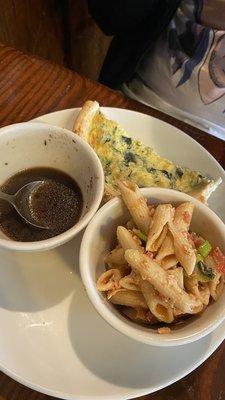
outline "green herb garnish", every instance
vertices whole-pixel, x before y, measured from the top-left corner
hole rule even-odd
[[[212,269],[213,268],[208,267],[203,261],[198,261],[196,265],[198,270],[197,273],[199,271],[201,275],[198,274],[198,277],[200,281],[205,282],[212,280],[215,278],[215,275]]]
[[[208,256],[212,249],[212,246],[209,241],[205,241],[198,247],[198,251],[204,259],[205,258]]]
[[[133,231],[137,237],[138,236],[143,242],[147,242],[147,237],[144,233],[139,230],[134,228]]]

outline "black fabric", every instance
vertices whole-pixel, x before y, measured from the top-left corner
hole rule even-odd
[[[119,88],[122,83],[129,81],[132,77],[139,61],[147,49],[150,49],[154,43],[171,20],[181,1],[182,0],[87,0],[90,12],[94,19],[105,34],[114,36],[105,59],[99,78],[100,82],[112,88]]]

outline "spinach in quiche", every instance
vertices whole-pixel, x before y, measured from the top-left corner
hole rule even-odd
[[[116,181],[119,179],[128,179],[135,183],[140,187],[146,187],[157,186],[167,188],[175,189],[186,193],[190,192],[200,184],[209,182],[209,178],[198,171],[192,171],[187,168],[175,165],[173,162],[161,157],[151,148],[128,136],[124,129],[115,122],[107,119],[99,110],[94,117],[88,137],[88,141],[95,151],[100,159],[105,173],[105,179],[107,184],[116,190]]]

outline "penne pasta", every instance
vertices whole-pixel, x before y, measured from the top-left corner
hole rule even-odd
[[[172,233],[168,232],[165,239],[160,248],[157,255],[156,254],[156,259],[164,269],[168,269],[176,265],[178,261],[175,255],[175,251],[174,246]]]
[[[154,205],[148,205],[149,212],[151,217],[152,218],[154,214],[156,206]]]
[[[141,279],[139,284],[144,297],[149,308],[152,314],[160,321],[164,322],[169,323],[173,322],[174,318],[173,311],[171,307],[168,302],[159,295],[154,288],[149,282],[145,280],[145,281]]]
[[[146,200],[142,194],[141,194],[140,190],[136,184],[129,182],[123,181],[119,181],[118,184],[123,200],[127,207],[135,224],[143,233],[147,235],[149,231],[151,223],[151,219],[149,211]]]
[[[157,322],[157,320],[150,310],[141,308],[125,307],[124,307],[122,311],[128,318],[135,322],[145,324],[149,324],[151,325]]]
[[[198,280],[197,274],[195,272],[190,276],[185,276],[184,281],[184,285],[186,290],[194,295],[201,300],[204,306],[208,305],[210,297],[210,293],[209,284],[207,283],[202,283],[200,284]]]
[[[180,288],[184,289],[184,281],[183,268],[179,267],[176,268],[171,270],[168,270],[168,274],[172,275],[173,276],[174,276],[177,281],[177,282],[180,287]]]
[[[121,278],[121,274],[119,270],[115,269],[110,269],[103,273],[99,278],[97,282],[97,288],[99,291],[103,291],[114,290],[118,289],[120,286],[119,282]]]
[[[131,266],[134,271],[140,274],[143,280],[146,280],[151,283],[154,287],[160,294],[168,299],[173,305],[184,313],[194,314],[200,311],[203,305],[202,305],[201,301],[191,294],[189,294],[179,287],[176,279],[165,271],[156,261],[143,254],[137,250],[125,250],[125,258]]]
[[[184,286],[187,291],[199,298],[200,297],[199,288],[198,280],[196,272],[194,271],[190,276],[186,275],[184,277]]]
[[[152,220],[152,224],[150,228],[146,245],[146,250],[149,251],[156,251],[153,249],[157,248],[158,250],[157,241],[158,239],[162,233],[165,226],[172,218],[174,209],[173,208],[170,204],[163,204],[157,206]]]
[[[170,221],[168,224],[169,225],[169,229],[173,237],[174,243],[175,255],[177,259],[185,270],[188,275],[191,275],[195,267],[196,261],[196,256],[195,251],[188,240],[187,235],[180,232],[177,228],[174,223]]]
[[[129,307],[137,308],[141,308],[148,309],[147,303],[146,302],[141,292],[131,290],[123,289],[113,290],[107,297],[113,304],[121,305]]]
[[[123,277],[130,274],[131,271],[131,267],[127,265],[120,265],[108,264],[108,268],[106,269],[107,271],[111,269],[116,269],[120,272],[121,276],[122,277]]]
[[[124,250],[131,249],[135,249],[141,251],[143,251],[143,249],[141,246],[140,241],[137,237],[137,236],[132,233],[122,226],[118,226],[117,231],[117,238],[119,243],[123,249]]]
[[[210,289],[208,284],[206,283],[207,284],[203,284],[199,290],[199,294],[202,302],[204,306],[207,306],[209,304],[210,296]]]
[[[132,271],[129,275],[122,277],[119,282],[120,286],[121,287],[129,290],[140,291],[140,287],[139,286],[136,278],[136,274]]]
[[[161,265],[164,269],[168,269],[176,265],[178,261],[175,255],[175,250],[174,245],[173,238],[170,232],[168,232],[166,237],[156,257],[157,261],[159,261]],[[188,231],[193,213],[194,205],[195,204],[188,202],[180,204],[175,210],[174,217],[174,224],[179,231],[186,232]]]
[[[166,225],[165,225],[162,230],[161,234],[160,235],[154,242],[151,247],[151,251],[153,252],[157,252],[165,240],[165,239],[167,235],[168,229]]]
[[[224,280],[223,276],[219,273],[216,273],[216,274],[215,278],[211,281],[209,283],[209,288],[210,294],[215,301],[217,301],[221,294],[223,290],[224,284]]]
[[[168,255],[164,257],[160,263],[161,266],[166,270],[170,269],[171,268],[176,266],[178,262],[177,258],[176,258],[175,254],[170,254],[172,255]]]
[[[224,279],[222,275],[217,271],[215,262],[213,258],[210,255],[206,257],[204,261],[207,266],[213,270],[215,277],[212,281],[209,282],[209,286],[210,294],[215,301],[217,301],[221,294],[223,290],[224,284]]]
[[[190,202],[186,202],[181,204],[175,209],[174,219],[174,223],[179,230],[181,231],[185,231],[187,232],[189,230],[190,224],[192,217],[194,209],[194,204]]]
[[[124,257],[124,249],[122,248],[116,248],[111,251],[104,257],[104,261],[108,264],[123,265],[127,265],[126,261]]]

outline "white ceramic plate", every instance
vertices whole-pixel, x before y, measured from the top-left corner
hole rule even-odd
[[[70,400],[89,399],[125,399],[137,397],[160,389],[176,381],[190,372],[203,362],[221,343],[225,335],[225,322],[214,333],[192,344],[170,348],[158,348],[138,343],[113,330],[96,312],[85,294],[78,271],[78,255],[81,235],[58,249],[42,253],[22,254],[0,250],[0,368],[7,374],[22,383],[34,389],[50,395]],[[220,176],[225,180],[225,173],[215,160],[198,144],[175,128],[151,117],[130,111],[107,108],[103,110],[108,116],[117,120],[131,133],[156,149],[159,153],[187,166],[208,172],[216,178]],[[76,110],[65,110],[41,117],[40,121],[68,128],[72,127]],[[224,192],[224,183],[211,198],[211,206],[221,218],[225,215]]]

